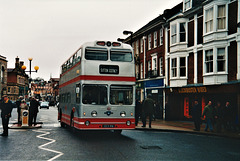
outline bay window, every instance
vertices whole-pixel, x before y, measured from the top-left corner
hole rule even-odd
[[[225,48],[218,48],[217,51],[217,72],[224,72],[225,70]]]
[[[208,9],[204,12],[206,12],[205,15],[205,23],[206,33],[213,31],[213,8],[209,8],[211,9]]]
[[[176,24],[175,24],[171,26],[171,44],[175,44],[177,41],[177,31]]]
[[[217,29],[225,29],[226,27],[226,9],[225,5],[220,5],[219,7],[218,5],[218,10],[217,25]]]
[[[206,50],[205,53],[205,61],[206,73],[210,73],[213,72],[213,49],[209,49],[211,50]]]
[[[177,77],[177,58],[173,58],[171,64],[172,77]]]
[[[184,57],[180,57],[180,77],[185,77],[186,75],[186,58]]]
[[[180,42],[185,42],[186,40],[186,23],[180,23]]]

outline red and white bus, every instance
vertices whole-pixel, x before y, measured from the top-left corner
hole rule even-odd
[[[61,71],[59,89],[60,98],[59,107],[59,120],[62,126],[68,125],[77,129],[83,130],[99,129],[103,130],[110,129],[120,133],[124,129],[135,129],[135,123],[134,113],[135,105],[135,72],[133,51],[131,46],[123,43],[106,41],[96,41],[94,42],[90,42],[83,44],[61,67]]]

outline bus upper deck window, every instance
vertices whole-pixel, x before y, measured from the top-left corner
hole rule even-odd
[[[86,48],[85,55],[85,59],[90,60],[96,60],[107,61],[108,59],[108,53],[107,49],[103,48]]]
[[[132,55],[132,54],[131,50],[118,50],[114,49],[116,50],[111,50],[110,55],[111,62],[112,61],[116,61],[127,62],[131,62],[133,60]]]

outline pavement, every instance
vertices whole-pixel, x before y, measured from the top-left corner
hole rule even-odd
[[[234,132],[230,131],[222,130],[222,132],[220,133],[216,132],[216,130],[215,130],[212,132],[208,132],[204,131],[205,127],[205,123],[202,124],[201,127],[200,131],[195,131],[194,123],[190,121],[169,121],[161,120],[155,119],[157,120],[152,121],[152,125],[150,129],[148,125],[149,122],[147,121],[146,127],[142,127],[142,123],[140,120],[137,127],[136,125],[136,129],[139,130],[156,130],[168,132],[175,132],[188,133],[213,136],[227,137],[236,139],[240,139],[240,130]]]

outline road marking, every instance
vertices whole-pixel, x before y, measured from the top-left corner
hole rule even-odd
[[[56,142],[56,140],[44,137],[42,136],[48,135],[51,133],[46,131],[40,130],[32,130],[39,133],[44,133],[37,136],[35,137],[42,139],[50,141],[50,142],[44,144],[40,146],[38,146],[38,148],[43,150],[59,154],[54,157],[48,160],[49,161],[55,160],[57,158],[63,155],[64,153],[57,151],[51,149],[45,148],[44,147],[55,142]]]

